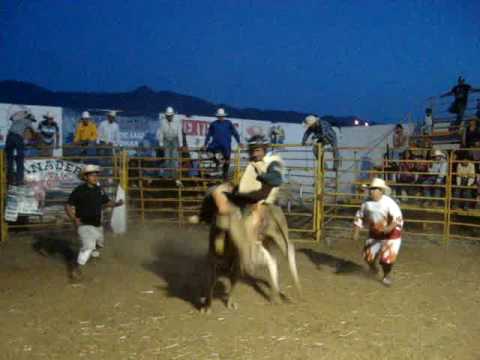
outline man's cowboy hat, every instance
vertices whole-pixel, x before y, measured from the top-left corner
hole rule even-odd
[[[173,108],[169,106],[169,107],[166,108],[165,115],[167,116],[171,116],[175,115],[175,112]]]
[[[12,121],[27,119],[29,119],[33,122],[36,122],[36,120],[33,115],[29,110],[23,110],[15,112],[12,116],[11,114],[10,119]]]
[[[435,149],[433,156],[436,157],[441,157],[446,158],[446,156],[442,151],[437,149],[436,151]]]
[[[379,178],[374,178],[371,183],[367,185],[368,189],[377,188],[382,190],[385,195],[390,195],[391,191],[391,188],[387,185],[386,184],[384,180]]]
[[[223,108],[219,108],[216,113],[215,116],[218,117],[226,117],[228,115]]]
[[[99,173],[101,169],[100,166],[91,164],[88,164],[82,169],[79,175],[80,178],[83,179],[89,174],[94,173]]]
[[[304,122],[303,122],[305,126],[306,127],[308,128],[315,124],[319,119],[320,118],[314,115],[308,115],[304,120]]]
[[[82,111],[81,118],[82,119],[90,119],[91,117],[89,112],[88,111],[84,111],[83,113]]]
[[[117,116],[117,112],[113,110],[111,112],[110,110],[107,114],[107,116],[112,117],[116,118],[115,117]]]
[[[50,112],[48,112],[44,115],[42,116],[46,119],[54,119],[54,117],[53,113],[49,111]]]

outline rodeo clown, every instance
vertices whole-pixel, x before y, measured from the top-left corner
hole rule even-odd
[[[87,165],[81,170],[80,177],[85,183],[76,187],[70,195],[65,207],[66,214],[74,224],[81,242],[81,246],[76,263],[73,267],[71,275],[73,279],[77,280],[81,278],[81,272],[80,267],[86,264],[90,257],[99,257],[100,254],[96,248],[103,248],[104,244],[104,238],[103,229],[101,223],[102,209],[106,207],[117,207],[123,205],[123,200],[115,202],[110,200],[106,193],[102,190],[98,183],[98,176],[100,171],[100,167],[96,165]]]
[[[374,178],[368,187],[369,193],[369,197],[361,206],[355,216],[354,222],[353,237],[354,241],[358,241],[360,229],[366,227],[369,231],[369,236],[365,243],[363,254],[364,258],[373,274],[378,274],[378,268],[376,264],[377,258],[383,270],[383,276],[382,283],[387,286],[390,286],[392,282],[389,275],[396,260],[401,244],[401,232],[403,225],[403,219],[401,211],[397,204],[393,199],[389,197],[391,190],[381,178]]]

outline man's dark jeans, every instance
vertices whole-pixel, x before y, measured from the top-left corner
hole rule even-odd
[[[5,149],[7,161],[7,174],[9,183],[11,183],[13,179],[13,169],[14,159],[16,162],[16,167],[15,180],[17,185],[23,184],[24,176],[24,168],[25,146],[23,137],[17,134],[13,133],[8,133],[6,141]],[[16,149],[16,157],[13,155]]]

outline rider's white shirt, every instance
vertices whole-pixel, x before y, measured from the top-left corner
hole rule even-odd
[[[263,160],[256,162],[250,162],[246,168],[243,174],[239,184],[239,193],[247,193],[260,190],[262,186],[261,182],[257,180],[258,174],[262,174],[266,172],[268,166],[271,161],[282,161],[281,158],[276,155],[272,155],[268,154]],[[270,204],[274,204],[278,196],[279,188],[275,186],[271,191],[268,197],[263,202]]]

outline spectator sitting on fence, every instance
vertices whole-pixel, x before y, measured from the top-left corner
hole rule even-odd
[[[97,128],[95,122],[91,120],[90,115],[88,111],[84,111],[78,124],[75,133],[74,140],[74,144],[81,147],[80,148],[77,153],[81,156],[92,156],[95,154],[95,150],[90,151],[87,149],[94,146],[97,140]]]
[[[405,134],[403,126],[401,124],[397,124],[395,127],[392,140],[393,145],[392,150],[392,159],[396,161],[400,159],[402,154],[408,147],[409,142],[409,138],[407,134]]]
[[[423,183],[425,185],[435,185],[430,187],[428,186],[423,189],[425,197],[430,197],[441,198],[444,193],[444,189],[441,187],[444,186],[446,181],[446,177],[448,173],[448,164],[446,156],[443,152],[439,150],[435,150],[433,154],[434,160],[429,169],[429,174]],[[424,203],[425,208],[430,206],[429,200],[432,200],[431,206],[439,205],[437,206],[442,206],[442,200],[438,199],[427,199]]]
[[[468,126],[465,131],[465,133],[463,137],[463,143],[462,141],[463,146],[467,148],[471,148],[476,147],[477,143],[479,143],[480,141],[480,131],[478,128],[478,119],[474,118],[468,122]]]
[[[216,153],[221,153],[223,157],[223,165],[222,172],[224,180],[227,180],[230,166],[231,148],[231,140],[233,136],[240,147],[243,147],[238,132],[233,123],[225,118],[228,115],[223,108],[219,108],[216,113],[217,120],[214,121],[210,124],[206,138],[205,137],[204,149],[208,152],[213,154],[212,160],[215,162],[217,169],[219,167],[220,163],[216,157]]]
[[[28,135],[27,129],[33,130],[33,122],[36,121],[33,115],[27,110],[23,110],[17,112],[9,118],[12,122],[7,135],[5,146],[7,165],[7,175],[8,183],[19,186],[24,184],[24,168],[25,146],[25,136]],[[14,173],[13,169],[14,165],[14,160],[16,165],[15,180],[14,177]]]
[[[433,120],[432,109],[430,108],[426,108],[425,113],[425,115],[422,128],[422,135],[425,136],[431,136],[433,131]]]
[[[471,209],[475,206],[473,201],[460,201],[457,199],[461,198],[469,200],[473,200],[473,191],[472,187],[474,184],[476,176],[475,173],[475,166],[471,160],[470,156],[467,151],[463,151],[458,153],[458,161],[456,172],[456,187],[454,190],[454,196],[457,200],[454,203],[454,208],[462,208],[465,210]]]
[[[41,139],[40,146],[41,144],[40,152],[41,156],[48,157],[52,157],[54,148],[60,148],[60,140],[59,127],[55,121],[53,113],[47,111],[47,114],[43,116],[44,120],[39,123],[38,129]]]
[[[398,184],[396,187],[397,195],[399,197],[403,196],[403,192],[405,192],[407,196],[412,196],[415,192],[415,187],[411,186],[415,183],[416,179],[415,168],[415,162],[411,161],[413,157],[410,150],[406,150],[403,154],[399,167],[399,172],[396,180]]]
[[[412,158],[415,166],[414,169],[416,177],[415,185],[416,184],[420,185],[413,188],[413,196],[423,196],[425,186],[420,186],[427,182],[429,176],[428,171],[429,173],[429,162],[430,158],[428,152],[425,157],[423,152],[420,154],[416,154],[412,152]],[[414,199],[417,200],[419,199]]]

